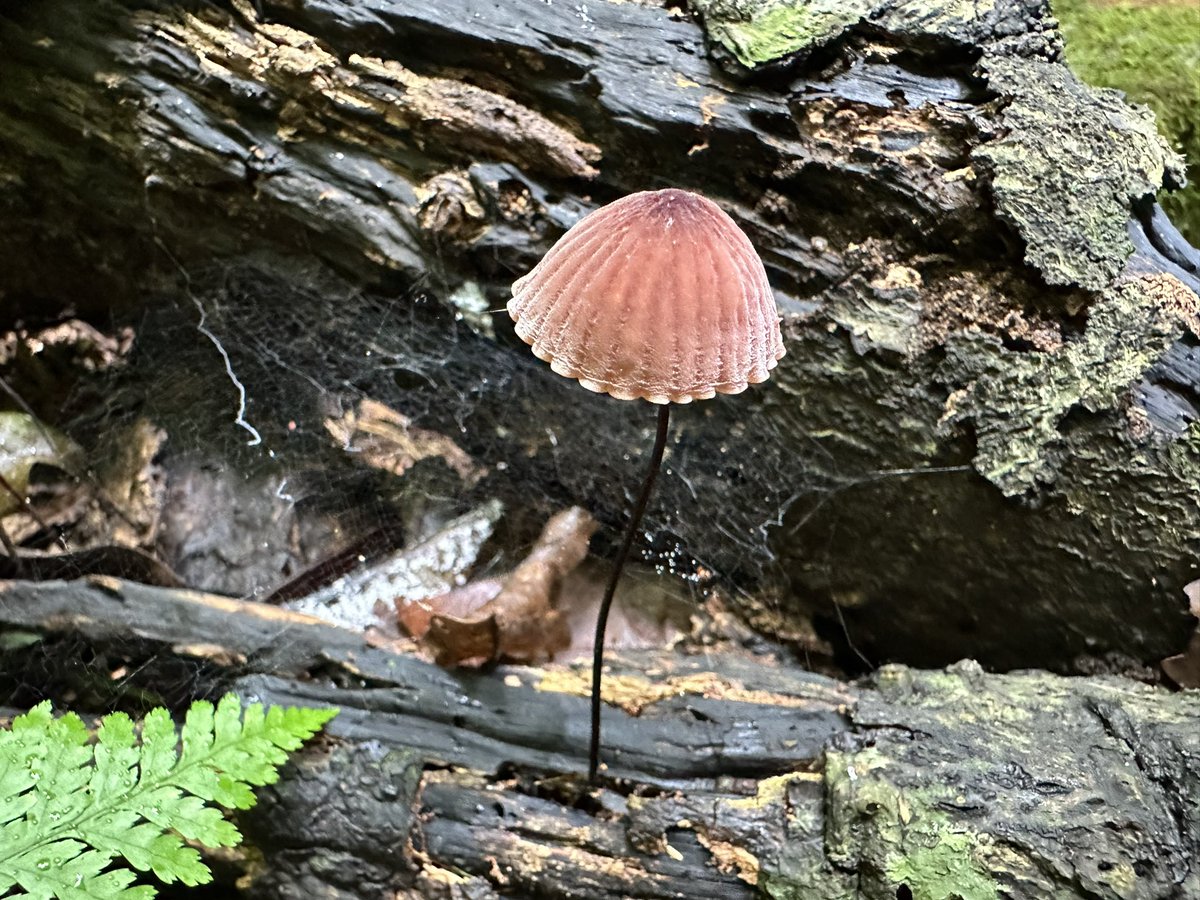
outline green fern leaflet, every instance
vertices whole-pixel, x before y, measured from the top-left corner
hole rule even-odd
[[[127,714],[105,715],[93,741],[81,719],[72,713],[55,719],[47,702],[14,719],[10,730],[0,730],[0,897],[73,900],[147,900],[157,893],[152,886],[131,886],[138,873],[153,873],[161,882],[194,885],[210,882],[211,873],[190,841],[209,847],[231,847],[240,842],[241,834],[219,808],[246,809],[254,805],[253,787],[274,783],[289,752],[296,750],[336,714],[336,710],[246,706],[231,693],[216,704],[198,701],[189,709],[181,734],[164,708],[147,714],[139,732]]]

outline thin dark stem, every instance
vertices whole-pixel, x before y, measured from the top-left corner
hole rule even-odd
[[[653,489],[657,477],[664,452],[669,422],[670,405],[666,404],[659,407],[656,438],[648,469],[639,494],[630,513],[627,529],[598,612],[594,642],[591,693],[591,727],[588,776],[590,782],[596,783],[599,761],[601,718],[601,685],[605,634],[608,617],[616,589]]]

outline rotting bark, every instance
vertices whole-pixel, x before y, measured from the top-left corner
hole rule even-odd
[[[0,593],[0,622],[41,634],[45,646],[30,645],[6,658],[5,681],[24,671],[23,658],[81,645],[127,674],[98,680],[93,702],[110,706],[159,702],[172,687],[163,670],[190,661],[187,694],[235,688],[243,697],[274,703],[340,706],[327,745],[306,751],[242,822],[249,841],[247,853],[222,859],[219,870],[252,897],[480,897],[691,898],[767,896],[805,900],[893,900],[905,884],[913,897],[1144,900],[1195,896],[1200,887],[1200,759],[1196,752],[1200,697],[1108,677],[1070,679],[1041,673],[988,675],[972,662],[934,673],[889,666],[854,686],[725,650],[695,657],[667,651],[615,660],[605,720],[610,765],[601,790],[591,794],[584,781],[589,710],[585,667],[505,667],[491,673],[446,671],[305,615],[215,596],[95,578],[85,582],[8,583]]]
[[[1079,655],[1153,662],[1182,648],[1192,627],[1181,594],[1200,548],[1194,332],[1199,257],[1163,220],[1149,194],[1181,171],[1144,111],[1077,82],[1061,62],[1058,34],[1042,3],[864,2],[799,27],[794,17],[818,4],[695,2],[702,23],[650,4],[369,0],[351,5],[329,0],[222,4],[46,2],[6,6],[0,17],[0,162],[5,302],[27,317],[70,306],[95,318],[142,308],[139,363],[124,385],[175,440],[228,432],[228,399],[191,375],[222,364],[194,327],[202,309],[251,394],[266,447],[284,443],[289,419],[352,386],[457,439],[466,452],[506,463],[472,488],[536,522],[561,503],[581,503],[611,524],[621,515],[624,467],[595,464],[645,444],[645,411],[585,395],[525,356],[500,313],[508,284],[584,211],[625,191],[668,184],[706,191],[734,213],[761,249],[784,310],[789,353],[769,387],[680,411],[652,527],[660,550],[680,544],[709,569],[767,592],[738,593],[756,624],[783,634],[810,618],[846,654],[932,665],[971,655],[992,666],[1070,668]],[[414,286],[437,304],[406,310],[409,340],[390,343],[374,317],[395,315],[394,293]],[[261,471],[270,461],[220,444],[200,452]],[[380,333],[379,366],[362,365],[362,336]],[[767,64],[750,74],[735,61]]]

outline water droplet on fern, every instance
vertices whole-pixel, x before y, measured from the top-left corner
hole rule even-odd
[[[35,863],[35,868],[39,871],[48,871],[51,867],[51,861],[48,859],[40,859]]]

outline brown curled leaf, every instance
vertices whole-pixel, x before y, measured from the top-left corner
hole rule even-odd
[[[1164,673],[1178,686],[1185,689],[1200,689],[1200,626],[1193,635],[1187,648],[1181,653],[1163,660],[1161,664]],[[1184,591],[1189,600],[1190,613],[1200,619],[1200,579],[1190,583],[1184,587]]]
[[[1178,686],[1185,689],[1200,689],[1200,630],[1194,633],[1186,650],[1182,653],[1163,660],[1161,664],[1164,673]]]
[[[570,644],[570,629],[556,606],[563,579],[587,556],[589,541],[597,522],[582,508],[574,507],[552,516],[530,554],[502,583],[494,580],[478,581],[418,604],[397,599],[396,608],[401,623],[432,650],[439,665],[477,665],[501,659],[525,663],[552,657]]]
[[[23,412],[1,412],[0,417],[0,518],[24,508],[32,469],[37,463],[67,470],[79,456],[78,448],[62,433]]]
[[[486,468],[477,465],[471,457],[449,438],[437,432],[416,427],[406,416],[374,400],[365,399],[354,409],[337,418],[327,418],[324,423],[327,432],[345,449],[353,452],[367,465],[400,476],[422,459],[439,457],[470,486],[487,473]]]
[[[430,628],[431,621],[436,614],[466,621],[472,619],[477,612],[501,593],[505,580],[497,578],[484,578],[466,584],[434,597],[421,601],[402,599],[396,601],[395,606],[398,620],[411,637],[419,640],[425,638]]]

